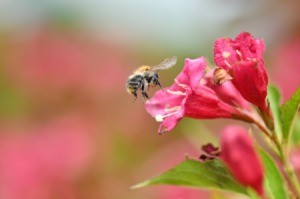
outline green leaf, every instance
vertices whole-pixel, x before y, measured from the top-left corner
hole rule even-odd
[[[278,139],[281,144],[282,141],[282,128],[280,114],[281,116],[280,109],[280,104],[281,96],[279,91],[277,87],[273,85],[270,85],[268,88],[268,98],[272,112],[274,117],[275,123],[274,122],[275,127],[275,131]]]
[[[292,127],[292,123],[296,113],[297,113],[299,107],[300,99],[300,88],[298,88],[296,92],[293,94],[291,98],[284,103],[281,107],[280,112],[281,110],[281,115],[282,129],[284,141],[287,143],[289,143],[290,136]]]
[[[288,198],[283,178],[281,175],[281,174],[273,160],[263,149],[260,149],[260,154],[262,161],[264,165],[264,176],[265,174],[264,183],[265,190],[267,190],[268,194],[269,195],[271,199],[284,199]]]
[[[296,114],[296,115],[294,119],[294,123],[292,131],[292,140],[291,140],[293,145],[299,145],[300,143],[300,119],[299,115]]]
[[[135,185],[131,188],[139,188],[151,185],[164,184],[172,185],[191,186],[197,188],[213,188],[245,194],[247,194],[247,190],[241,185],[236,182],[231,176],[225,167],[220,160],[216,159],[211,161],[201,162],[194,160],[187,160],[183,162],[171,169],[156,177],[154,177],[138,184]]]

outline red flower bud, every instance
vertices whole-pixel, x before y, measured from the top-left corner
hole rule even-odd
[[[263,171],[262,164],[256,152],[251,138],[248,134],[243,128],[236,126],[228,126],[222,131],[221,136],[221,158],[227,166],[230,171],[237,181],[245,186],[249,186],[253,188],[259,195],[263,195]]]

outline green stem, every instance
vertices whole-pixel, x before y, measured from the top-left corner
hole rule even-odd
[[[300,185],[294,170],[289,160],[289,150],[287,144],[283,143],[279,143],[276,132],[275,132],[273,115],[270,109],[270,107],[268,104],[268,109],[265,111],[259,109],[259,112],[266,125],[271,132],[272,137],[271,141],[272,139],[278,150],[280,158],[282,162],[284,170],[287,175],[289,179],[288,179],[291,184],[292,185],[295,192],[296,198],[300,198]]]
[[[278,152],[280,152],[280,148],[281,148],[280,144],[275,133],[272,133],[266,125],[265,126],[262,120],[260,120],[256,119],[251,113],[245,112],[240,112],[242,113],[239,119],[241,120],[255,124],[268,138],[274,143]]]
[[[281,149],[282,158],[282,162],[283,164],[284,170],[289,178],[292,185],[294,189],[296,196],[296,198],[300,198],[300,184],[295,173],[295,171],[289,160],[288,155],[289,154],[288,149],[289,148],[284,145],[283,146]]]
[[[274,119],[272,113],[270,109],[270,108],[269,104],[266,110],[261,110],[263,109],[258,108],[258,112],[261,117],[268,128],[269,129],[272,131],[274,130]]]

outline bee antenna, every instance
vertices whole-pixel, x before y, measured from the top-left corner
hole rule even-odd
[[[159,81],[157,81],[157,83],[160,87],[162,90],[162,91],[166,92],[165,91]]]

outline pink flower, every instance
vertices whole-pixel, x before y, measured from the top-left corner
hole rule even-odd
[[[213,76],[214,70],[212,70],[205,74],[205,85],[214,90],[219,97],[221,99],[225,102],[233,106],[239,107],[243,109],[248,110],[249,108],[249,103],[242,97],[240,93],[235,87],[232,83],[231,81],[226,81],[220,85],[216,85],[213,81]]]
[[[117,89],[124,89],[120,85],[122,80],[126,78],[126,68],[129,63],[128,59],[130,52],[127,47],[126,51],[121,45],[117,45],[110,41],[104,38],[97,39],[84,34],[74,34],[74,32],[58,30],[49,26],[35,32],[29,37],[12,37],[8,42],[3,67],[11,81],[19,86],[23,89],[35,95],[51,95],[54,91],[56,95],[58,91],[67,92],[71,90],[72,92],[77,91],[87,92],[92,96],[102,93],[101,98],[105,97],[102,92],[117,93],[121,91]]]
[[[201,57],[196,59],[186,59],[183,71],[177,76],[173,85],[172,86],[159,91],[148,101],[147,101],[145,106],[148,112],[158,121],[162,122],[159,128],[159,133],[173,129],[176,125],[184,116],[188,117],[201,119],[224,118],[239,118],[239,113],[236,108],[222,101],[212,89],[202,84],[201,82],[206,66],[205,58]]]
[[[257,106],[264,111],[267,110],[267,105],[266,101],[267,91],[268,79],[263,59],[263,53],[265,48],[264,43],[262,39],[257,39],[253,38],[253,36],[246,32],[241,32],[234,40],[227,38],[220,38],[215,41],[214,50],[214,58],[215,64],[222,68],[227,70],[231,74],[233,78],[232,82],[246,100],[252,103]]]
[[[263,195],[263,171],[262,164],[256,152],[251,138],[248,134],[243,128],[236,126],[228,126],[222,131],[221,136],[221,158],[227,166],[235,178],[239,182],[245,186],[249,186],[256,190],[258,194]]]

